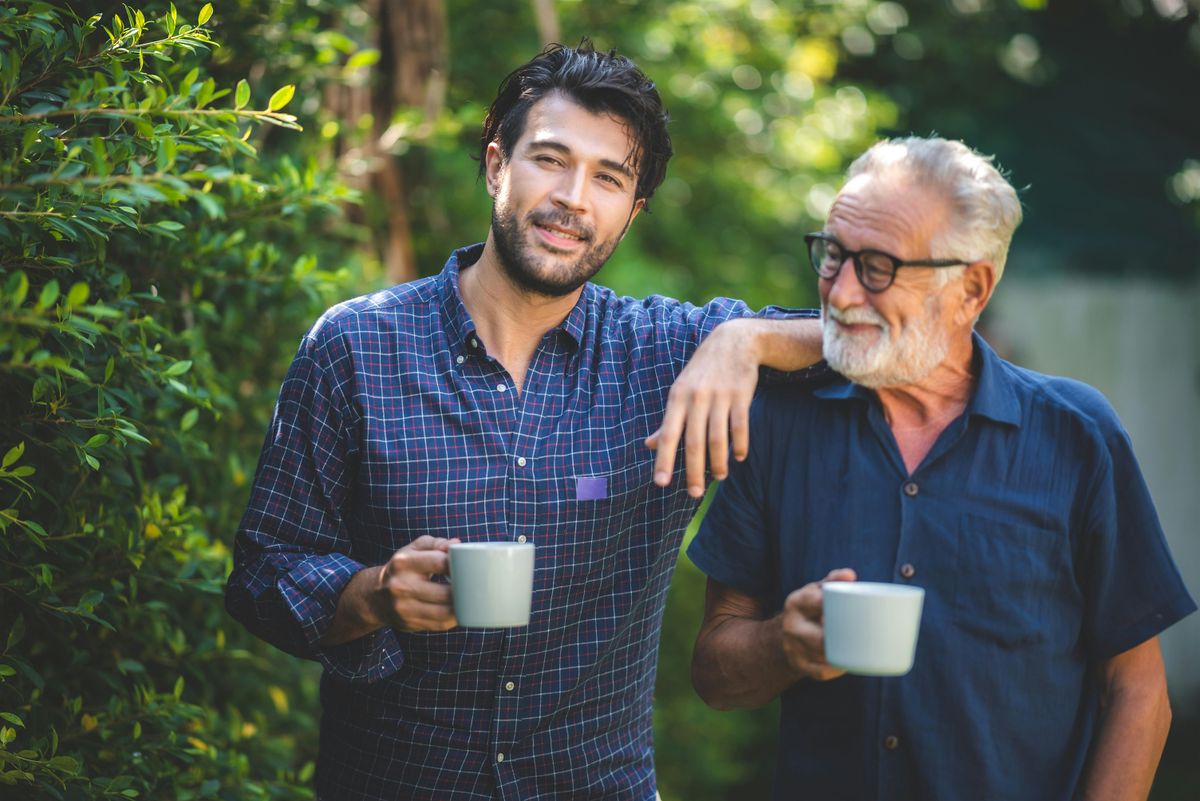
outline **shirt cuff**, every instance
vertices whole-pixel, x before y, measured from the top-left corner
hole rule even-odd
[[[1169,601],[1131,626],[1126,627],[1095,646],[1094,653],[1097,658],[1109,658],[1125,652],[1159,634],[1197,609],[1197,604],[1184,589]]]
[[[397,671],[403,665],[403,653],[394,630],[387,627],[355,640],[334,646],[320,646],[319,642],[332,625],[341,593],[352,577],[366,566],[342,554],[332,553],[309,557],[294,567],[278,581],[278,589],[304,637],[311,655],[333,676],[350,681],[375,682]]]

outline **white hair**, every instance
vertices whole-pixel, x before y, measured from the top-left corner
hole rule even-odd
[[[1013,233],[1022,220],[1021,206],[1015,190],[993,163],[993,157],[980,155],[961,142],[937,138],[907,137],[878,142],[855,160],[848,169],[847,180],[865,174],[881,178],[899,178],[930,191],[947,202],[951,221],[935,235],[931,244],[934,258],[952,258],[966,261],[989,260],[994,264],[997,282],[1002,275]],[[942,286],[960,275],[964,268],[938,270],[938,286]]]

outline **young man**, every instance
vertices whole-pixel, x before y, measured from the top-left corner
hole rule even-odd
[[[240,532],[226,598],[230,612],[264,640],[325,666],[317,792],[324,799],[654,798],[651,704],[661,615],[682,532],[702,496],[704,446],[710,443],[713,474],[724,475],[730,433],[736,454],[745,455],[747,411],[760,364],[794,371],[819,359],[820,332],[816,320],[757,320],[741,302],[718,298],[701,308],[660,297],[631,300],[588,282],[612,252],[662,180],[671,151],[664,110],[653,84],[630,61],[584,46],[552,47],[506,78],[484,124],[481,171],[495,205],[487,242],[454,251],[441,274],[341,304],[327,312],[305,338],[283,386]],[[538,546],[530,626],[505,630],[457,629],[445,576],[449,542],[527,540]],[[669,486],[683,421],[687,421],[687,487]],[[661,448],[652,484],[649,444]]]
[[[915,138],[877,144],[853,164],[822,231],[807,238],[824,310],[824,354],[837,375],[817,387],[773,388],[761,395],[752,418],[753,448],[720,489],[688,554],[710,577],[705,615],[693,657],[693,682],[703,699],[721,709],[749,707],[782,695],[781,736],[775,795],[781,799],[1012,799],[1054,801],[1146,798],[1171,720],[1157,634],[1196,608],[1175,568],[1129,442],[1112,409],[1095,390],[1073,381],[1034,373],[1005,362],[972,330],[1002,274],[1010,240],[1022,216],[1015,191],[990,163],[958,142]],[[821,582],[857,579],[921,585],[925,599],[914,668],[900,679],[848,676],[824,661]]]

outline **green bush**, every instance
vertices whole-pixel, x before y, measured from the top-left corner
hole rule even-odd
[[[300,127],[284,110],[295,91],[291,85],[253,92],[244,79],[227,88],[209,77],[211,5],[186,20],[172,6],[159,15],[136,10],[87,18],[48,4],[20,0],[0,6],[0,701],[0,795],[6,798],[305,798],[315,743],[313,671],[279,680],[284,658],[255,642],[224,616],[221,598],[232,536],[279,379],[304,328],[329,303],[353,293],[337,211],[354,196],[314,160],[257,155],[267,131]]]

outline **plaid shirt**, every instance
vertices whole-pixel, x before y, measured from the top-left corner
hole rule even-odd
[[[479,259],[481,244],[454,252],[442,273],[338,305],[325,314],[303,340],[283,385],[236,543],[235,567],[227,589],[228,611],[258,636],[284,650],[323,663],[321,736],[316,785],[324,799],[653,798],[652,703],[658,639],[665,597],[685,526],[698,507],[679,478],[666,490],[651,483],[653,455],[642,442],[660,423],[671,384],[703,338],[724,320],[753,315],[742,302],[718,298],[702,307],[658,297],[635,301],[589,283],[567,318],[540,341],[519,394],[501,364],[488,356],[458,293],[458,269]],[[342,646],[317,646],[332,621],[341,589],[359,569],[384,563],[395,550],[426,533],[468,541],[510,539],[537,544],[532,618],[529,627],[406,634],[387,628]]]

